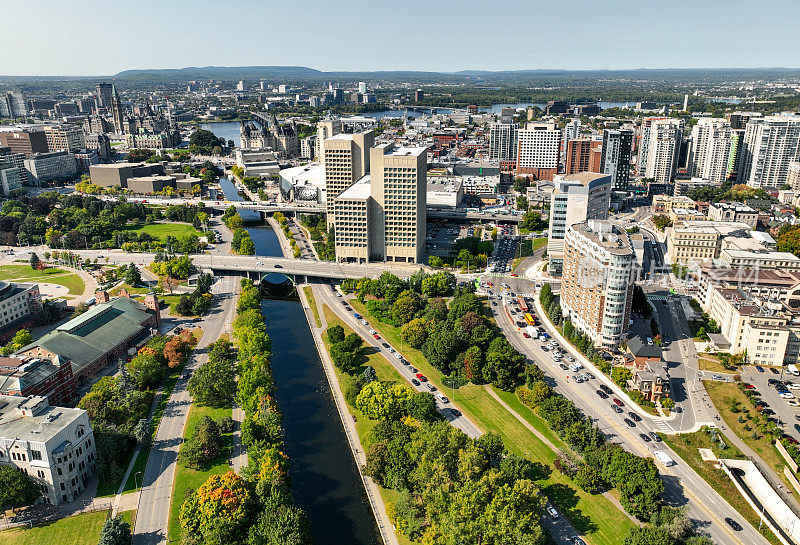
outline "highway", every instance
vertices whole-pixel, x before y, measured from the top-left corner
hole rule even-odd
[[[143,477],[133,535],[133,545],[162,545],[168,542],[167,532],[177,456],[182,439],[191,400],[186,388],[188,380],[179,378],[167,403],[153,443]],[[218,339],[220,335],[232,322],[235,316],[236,296],[238,289],[238,277],[228,276],[218,279],[212,287],[214,298],[212,308],[200,324],[204,334],[185,368],[191,373],[207,360],[206,347]],[[180,536],[168,536],[174,540]],[[182,501],[182,497],[175,500]]]

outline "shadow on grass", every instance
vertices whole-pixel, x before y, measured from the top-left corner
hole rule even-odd
[[[589,534],[597,531],[597,525],[577,507],[579,499],[575,490],[569,486],[559,483],[548,484],[542,488],[543,493],[569,518],[576,530],[581,534]]]

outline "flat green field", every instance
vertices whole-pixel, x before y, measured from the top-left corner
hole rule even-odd
[[[42,270],[33,269],[28,265],[4,265],[0,267],[0,280],[12,280],[22,282],[47,282],[62,285],[68,288],[70,295],[79,295],[83,293],[85,285],[81,277],[76,274],[54,267],[49,267]]]
[[[204,471],[198,471],[184,466],[180,461],[177,464],[172,497],[170,507],[168,534],[170,541],[179,541],[181,534],[179,516],[180,509],[187,491],[197,489],[212,475],[228,473],[231,469],[228,464],[231,439],[231,434],[224,434],[226,441],[226,447],[210,468]],[[192,404],[188,416],[185,432],[185,438],[191,437],[198,423],[204,416],[208,416],[215,420],[232,415],[231,407],[221,408],[206,407]]]
[[[43,545],[47,544],[66,545],[96,545],[102,525],[109,514],[106,510],[92,513],[82,514],[64,518],[51,523],[42,524],[31,529],[14,529],[0,532],[0,545]],[[127,511],[122,513],[124,519],[131,525],[135,511]]]
[[[178,238],[191,234],[196,234],[198,237],[203,235],[202,231],[195,229],[191,224],[179,223],[158,223],[141,226],[126,226],[123,230],[139,233],[146,233],[163,241],[169,234]]]
[[[438,388],[444,391],[482,431],[495,431],[501,436],[507,449],[515,454],[528,456],[538,464],[539,475],[538,484],[547,496],[570,520],[579,532],[593,545],[618,545],[633,525],[631,520],[602,495],[591,495],[582,491],[565,476],[553,469],[552,464],[556,456],[554,451],[531,432],[509,412],[504,408],[481,386],[470,384],[455,391],[442,386],[442,374],[428,363],[421,351],[409,347],[399,339],[399,329],[371,318],[370,325],[395,346],[402,346],[402,354]],[[512,399],[514,395],[498,392],[502,399],[553,443],[559,447],[565,446],[533,412]],[[362,315],[370,316],[363,304],[352,298],[349,303]]]

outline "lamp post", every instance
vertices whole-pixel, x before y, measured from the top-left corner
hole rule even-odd
[[[139,471],[134,474],[135,483],[137,491],[141,491],[141,488],[138,483],[137,476],[141,475],[143,471]]]

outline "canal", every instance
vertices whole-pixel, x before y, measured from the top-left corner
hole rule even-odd
[[[382,542],[346,437],[318,354],[301,305],[297,300],[265,300],[261,303],[267,331],[272,342],[272,370],[276,386],[277,403],[283,414],[286,453],[290,461],[291,492],[296,502],[308,515],[315,544],[377,545]],[[277,235],[268,227],[247,228],[255,245],[257,255],[282,256]],[[270,275],[278,278],[267,278],[279,282],[286,278],[281,275]]]

